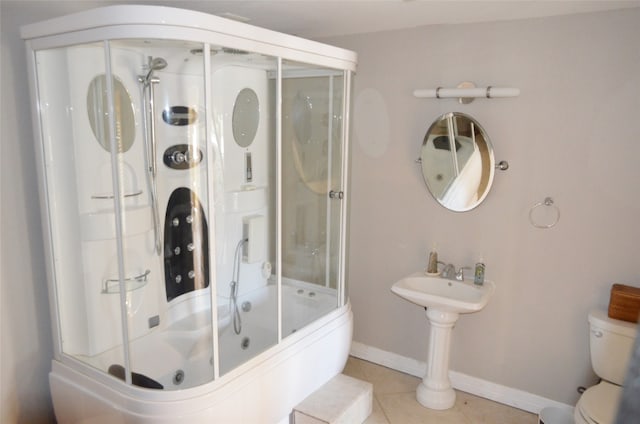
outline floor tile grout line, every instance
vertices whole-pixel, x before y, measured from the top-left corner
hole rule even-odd
[[[375,394],[374,393],[374,398],[378,405],[385,419],[388,424],[392,424],[390,419],[382,404],[379,400]]]

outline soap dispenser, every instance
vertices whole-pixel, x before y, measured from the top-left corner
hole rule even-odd
[[[435,243],[429,255],[428,260],[428,265],[426,270],[426,274],[429,275],[439,275],[437,266],[438,260],[436,248]]]
[[[484,284],[485,272],[485,265],[483,261],[482,256],[477,264],[476,262],[475,268],[474,279],[474,284],[478,285],[482,285]]]

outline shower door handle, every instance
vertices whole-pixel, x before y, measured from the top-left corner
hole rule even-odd
[[[344,192],[342,191],[337,191],[331,190],[329,193],[329,197],[332,199],[337,199],[342,200],[344,196]]]

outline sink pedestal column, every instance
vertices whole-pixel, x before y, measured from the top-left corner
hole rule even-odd
[[[440,410],[451,408],[455,402],[455,393],[449,379],[449,362],[451,338],[451,331],[458,318],[459,313],[439,311],[433,308],[427,308],[426,314],[430,324],[430,335],[428,347],[427,368],[425,376],[417,389],[416,396],[419,403],[428,408]]]

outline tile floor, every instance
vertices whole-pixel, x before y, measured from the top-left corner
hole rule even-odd
[[[420,381],[419,378],[350,356],[343,373],[350,376],[372,383],[374,396],[372,413],[364,424],[478,424],[484,423],[499,424],[537,424],[537,415],[533,414],[463,392],[457,391],[456,403],[453,408],[443,411],[430,410],[420,405],[415,398],[415,390]]]

